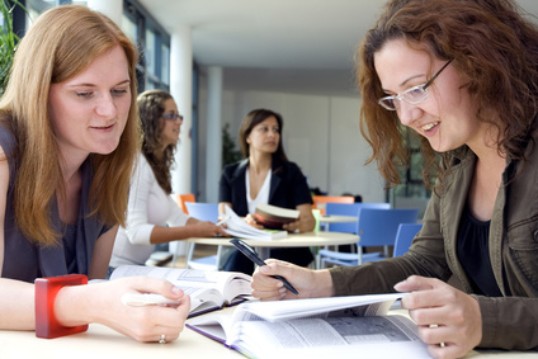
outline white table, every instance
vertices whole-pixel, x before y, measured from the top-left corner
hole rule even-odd
[[[217,358],[221,359],[234,358],[245,358],[239,353],[229,349],[222,345],[187,328],[183,330],[178,340],[165,344],[146,344],[137,342],[130,338],[120,334],[107,327],[97,324],[91,324],[87,332],[69,336],[52,339],[44,339],[36,338],[34,331],[0,331],[0,358],[4,359],[21,358],[30,358],[51,359],[72,357],[75,352],[77,359],[114,358],[144,359],[153,358],[165,359],[190,358]],[[536,352],[484,351],[472,351],[465,359],[506,358],[520,359],[525,358],[536,358]]]
[[[329,245],[342,245],[355,243],[359,240],[359,236],[350,233],[330,232],[311,232],[295,234],[289,234],[288,237],[269,241],[246,239],[241,239],[255,249],[263,260],[269,258],[270,248],[309,247],[323,247]],[[232,246],[227,237],[219,238],[211,237],[213,238],[191,238],[187,240],[192,243],[219,246]]]
[[[319,219],[320,223],[328,224],[333,223],[349,223],[358,222],[358,217],[356,216],[352,216],[334,215],[331,215],[327,216],[321,216]]]

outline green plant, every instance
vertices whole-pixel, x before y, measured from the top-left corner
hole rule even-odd
[[[24,9],[18,1],[0,0],[0,79],[0,95],[3,94],[8,78],[16,46],[19,40],[19,38],[13,29],[13,13],[16,7],[19,6]]]
[[[229,123],[225,123],[222,129],[222,165],[224,166],[228,164],[234,163],[238,161],[242,158],[241,152],[235,148],[236,144],[229,132],[229,127],[230,127]]]

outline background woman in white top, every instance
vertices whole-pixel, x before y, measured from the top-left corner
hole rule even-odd
[[[142,127],[144,135],[142,152],[139,156],[130,187],[127,221],[125,229],[120,227],[117,235],[110,264],[111,268],[124,264],[144,264],[154,250],[156,244],[194,237],[209,237],[226,234],[222,228],[210,222],[203,222],[185,215],[170,195],[172,191],[170,169],[174,161],[174,154],[179,137],[182,120],[174,100],[170,94],[161,90],[149,90],[140,94],[137,99]]]

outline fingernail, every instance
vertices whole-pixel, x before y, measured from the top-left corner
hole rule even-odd
[[[173,286],[172,289],[172,293],[178,295],[182,293],[182,291],[179,287]]]
[[[268,266],[266,265],[262,265],[264,266],[259,267],[260,272],[265,273],[270,273],[270,270]]]

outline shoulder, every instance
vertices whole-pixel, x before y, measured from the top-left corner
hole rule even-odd
[[[275,173],[283,172],[290,176],[302,175],[303,174],[299,166],[294,162],[288,161],[284,161],[286,162],[282,162],[276,163],[273,167],[274,174]]]
[[[228,177],[234,177],[245,171],[247,166],[248,161],[245,159],[225,166],[223,170],[223,176]]]
[[[3,159],[5,155],[9,156],[13,155],[16,150],[17,146],[17,142],[15,137],[12,131],[7,124],[0,122],[0,153]]]

